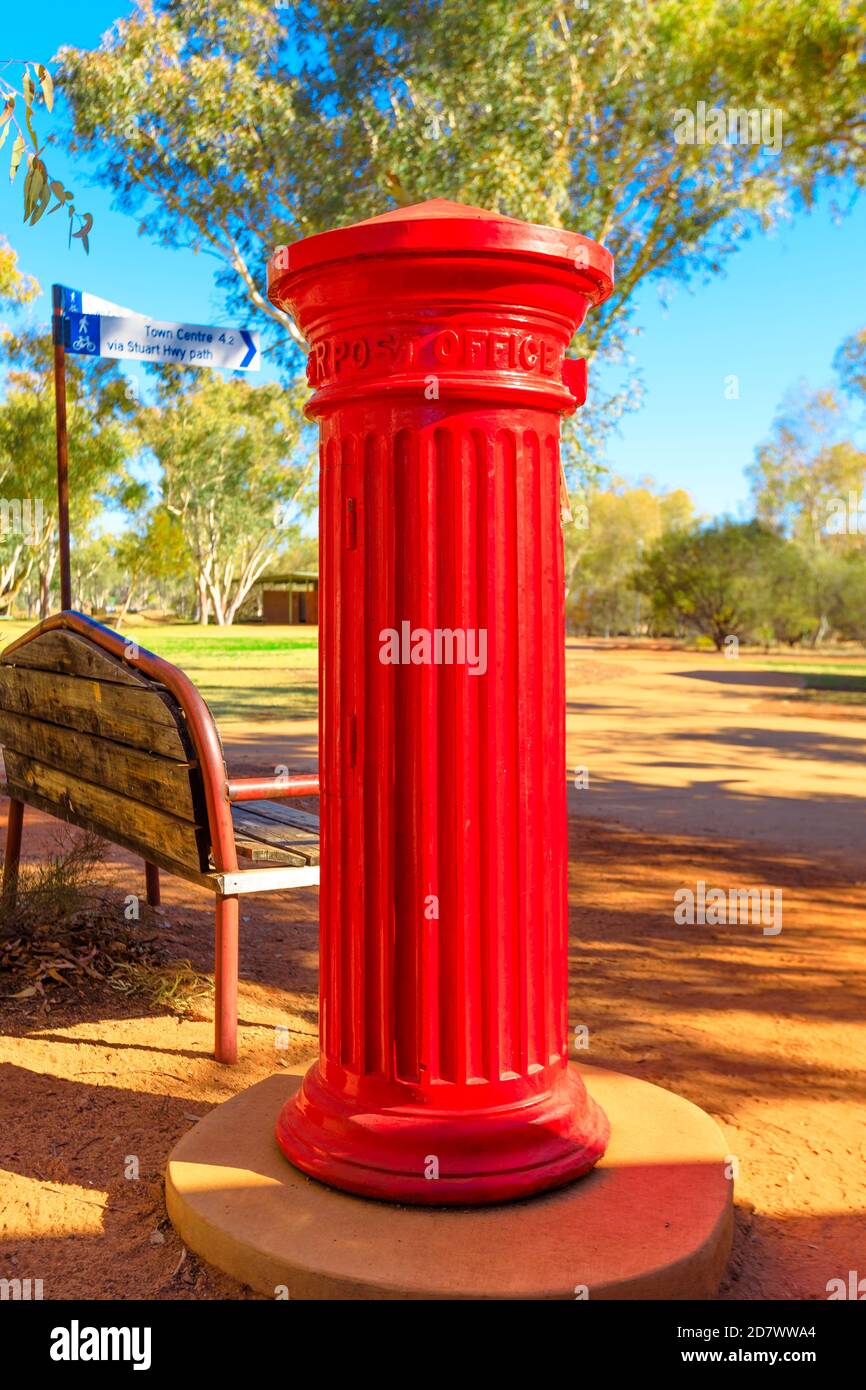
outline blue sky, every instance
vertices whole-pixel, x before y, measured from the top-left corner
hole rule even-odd
[[[813,387],[835,384],[831,360],[839,344],[865,320],[863,256],[866,239],[866,202],[862,199],[845,219],[835,223],[825,202],[813,213],[799,212],[773,236],[753,236],[727,263],[726,274],[695,288],[676,287],[665,308],[654,285],[641,292],[635,317],[642,330],[631,346],[646,387],[643,407],[626,418],[609,448],[607,461],[611,471],[633,481],[648,475],[666,487],[687,487],[704,514],[743,511],[748,505],[748,486],[743,473],[760,441],[767,437],[783,397],[804,379]],[[11,187],[0,169],[0,227],[18,251],[23,267],[37,276],[47,291],[32,311],[36,319],[48,318],[48,288],[54,279],[163,319],[225,323],[221,295],[214,285],[215,260],[204,254],[166,250],[138,232],[136,220],[112,209],[110,195],[89,180],[86,166],[71,163],[58,149],[49,163],[76,193],[78,206],[95,214],[89,258],[76,242],[69,251],[60,216],[45,219],[33,229],[21,225],[21,184]],[[17,6],[4,17],[4,49],[10,56],[44,62],[64,43],[92,47],[118,15],[129,11],[123,0],[92,0],[84,7],[50,0],[36,7]],[[725,399],[725,377],[739,377],[739,400]]]
[[[841,341],[866,323],[864,256],[866,245],[866,203],[862,198],[849,215],[836,223],[825,204],[810,214],[798,214],[773,236],[755,236],[727,260],[725,274],[695,289],[676,287],[668,307],[661,307],[657,288],[649,285],[640,295],[635,320],[643,328],[630,349],[642,369],[646,392],[642,409],[626,418],[620,437],[611,443],[608,462],[612,470],[633,478],[647,473],[666,485],[688,487],[703,511],[735,513],[749,502],[749,489],[742,470],[751,462],[756,444],[767,437],[782,399],[804,381],[813,387],[838,385],[831,361]],[[739,377],[739,399],[725,399],[725,377]]]

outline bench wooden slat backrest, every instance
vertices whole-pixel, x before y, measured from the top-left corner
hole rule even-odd
[[[210,833],[201,779],[182,711],[170,692],[75,631],[55,630],[40,633],[0,657],[0,734],[10,795],[60,818],[102,834],[156,864],[194,874],[209,871]]]

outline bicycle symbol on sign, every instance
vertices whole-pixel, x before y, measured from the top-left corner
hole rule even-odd
[[[73,344],[73,350],[79,352],[85,352],[94,353],[96,350],[96,345],[89,336],[88,323],[87,316],[82,316],[79,322],[79,328],[78,335]]]

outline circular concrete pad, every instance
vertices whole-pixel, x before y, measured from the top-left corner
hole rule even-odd
[[[604,1159],[592,1173],[553,1193],[506,1204],[473,1208],[403,1207],[340,1193],[304,1176],[283,1157],[274,1138],[274,1119],[301,1079],[283,1073],[269,1078],[217,1107],[175,1146],[167,1163],[167,1211],[188,1249],[264,1295],[306,1299],[563,1299],[588,1298],[665,1299],[713,1298],[731,1248],[733,1185],[725,1174],[727,1147],[717,1124],[695,1105],[665,1090],[617,1072],[580,1067],[587,1089],[611,1119],[612,1137]]]

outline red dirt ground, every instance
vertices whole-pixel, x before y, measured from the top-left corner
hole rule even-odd
[[[861,786],[866,724],[849,712],[783,706],[775,689],[750,684],[746,662],[734,674],[722,660],[679,653],[588,650],[569,643],[569,759],[590,769],[590,790],[571,791],[571,1023],[590,1028],[587,1061],[632,1073],[685,1095],[718,1118],[737,1166],[735,1244],[722,1299],[825,1299],[828,1279],[866,1272],[866,1134],[863,1121],[866,1084]],[[249,900],[242,946],[240,1065],[228,1070],[210,1060],[211,1023],[203,1018],[188,1020],[116,997],[98,1005],[22,1000],[0,1005],[0,1278],[42,1278],[45,1297],[218,1298],[255,1296],[183,1251],[165,1216],[161,1173],[171,1144],[213,1105],[281,1067],[294,1069],[315,1053],[317,1021],[316,890]],[[721,887],[773,886],[784,890],[784,930],[768,938],[755,926],[676,926],[672,893],[699,880]],[[233,772],[260,770],[279,760],[302,766],[315,746],[312,724],[234,724],[223,728]],[[184,882],[163,878],[163,900],[172,953],[205,972],[212,968],[212,898]],[[101,876],[117,890],[143,894],[141,865],[112,849]],[[27,812],[24,857],[34,859],[53,845],[56,823]],[[275,1048],[275,1025],[288,1026],[288,1050]],[[123,1175],[131,1155],[139,1159],[139,1178]]]

